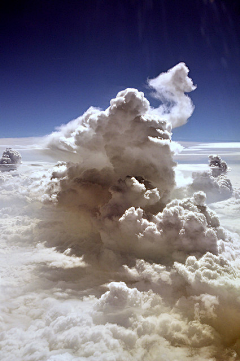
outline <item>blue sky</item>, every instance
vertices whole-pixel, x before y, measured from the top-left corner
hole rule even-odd
[[[0,67],[0,137],[14,137],[41,136],[52,132],[54,128],[80,115],[91,105],[106,108],[117,92],[128,87],[134,87],[144,92],[151,104],[156,105],[156,100],[152,99],[147,85],[147,78],[153,78],[182,61],[191,69],[189,74],[197,88],[190,96],[195,106],[195,110],[187,125],[174,130],[173,140],[210,141],[238,141],[240,137],[240,7],[239,0],[97,0],[80,1],[44,0],[22,1],[17,3],[10,1],[1,3],[1,25],[0,40],[1,44]]]

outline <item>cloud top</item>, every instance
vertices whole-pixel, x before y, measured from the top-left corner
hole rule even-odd
[[[175,66],[166,72],[162,73],[155,78],[148,80],[148,84],[150,88],[154,89],[153,95],[164,103],[156,109],[152,109],[153,113],[157,114],[166,119],[171,123],[173,128],[178,127],[184,125],[192,114],[194,109],[194,107],[189,97],[184,93],[190,92],[196,89],[196,86],[193,85],[192,79],[188,77],[189,70],[184,63],[180,63]]]

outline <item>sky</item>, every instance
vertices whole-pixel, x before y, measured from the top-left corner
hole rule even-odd
[[[0,177],[0,361],[19,361],[238,361],[240,356],[240,208],[239,73],[239,7],[235,1],[173,1],[38,1],[5,2],[1,6],[1,72]],[[104,111],[90,106],[101,107]]]
[[[196,107],[187,125],[174,129],[173,139],[185,141],[239,141],[240,133],[239,115],[240,111],[240,6],[238,0],[145,0],[91,0],[87,1],[38,0],[17,2],[11,1],[2,1],[0,15],[0,40],[1,44],[0,67],[0,138],[41,136],[51,133],[57,127],[81,115],[91,106],[107,109],[109,102],[119,91],[129,87],[142,91],[153,106],[160,105],[152,96],[146,79],[154,78],[180,62],[184,62],[190,70],[189,75],[198,88],[189,95]]]

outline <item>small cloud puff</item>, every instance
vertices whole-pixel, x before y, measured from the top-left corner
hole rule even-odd
[[[20,163],[22,158],[19,152],[10,148],[6,148],[6,149],[3,153],[1,158],[0,159],[0,170],[2,171],[15,170]]]
[[[210,170],[203,172],[195,172],[192,174],[193,180],[192,184],[188,188],[188,192],[190,193],[197,190],[201,190],[205,192],[207,196],[208,203],[219,201],[226,199],[231,197],[233,193],[233,188],[230,180],[226,174],[229,170],[226,162],[222,160],[220,156],[216,155],[209,155],[209,164]]]

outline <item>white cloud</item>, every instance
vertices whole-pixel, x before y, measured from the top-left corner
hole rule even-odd
[[[188,76],[189,70],[184,63],[180,63],[174,67],[166,72],[167,73],[162,73],[157,77],[153,79],[149,79],[148,82],[149,86],[154,89],[154,96],[162,101],[163,105],[156,109],[153,109],[153,113],[157,114],[167,120],[171,123],[173,128],[178,127],[184,125],[192,114],[194,109],[194,107],[189,97],[184,93],[190,92],[196,89],[196,86],[194,86],[192,80]]]
[[[0,267],[0,325],[0,359],[4,361],[131,361],[222,360],[227,361],[238,360],[240,353],[240,315],[239,311],[240,255],[239,237],[221,228],[218,215],[206,205],[206,195],[198,189],[192,196],[169,201],[175,184],[171,144],[171,125],[157,116],[149,113],[150,107],[143,94],[134,89],[126,89],[110,102],[110,107],[103,112],[92,108],[81,117],[64,126],[48,137],[48,153],[61,160],[53,167],[52,163],[25,163],[17,171],[0,174],[0,226],[1,230]],[[185,66],[179,65],[167,75],[166,84],[181,93],[193,87],[187,75]],[[227,212],[240,211],[236,194],[234,206],[229,200],[224,203]],[[184,75],[181,79],[175,79],[174,74]]]

